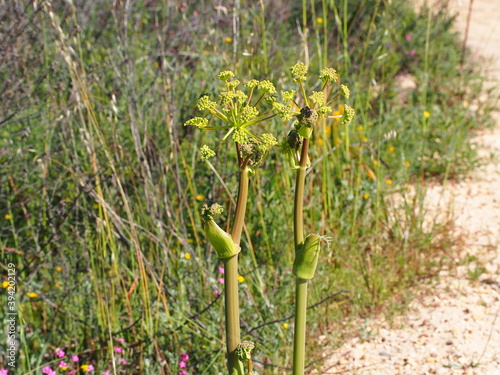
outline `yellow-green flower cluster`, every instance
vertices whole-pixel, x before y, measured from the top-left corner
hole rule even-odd
[[[245,84],[245,87],[252,89],[253,89],[259,85],[259,81],[255,79],[253,79],[249,81]]]
[[[263,144],[268,148],[273,146],[277,144],[278,143],[276,139],[273,135],[269,133],[264,133],[266,134],[262,134],[261,139]]]
[[[313,93],[309,98],[312,102],[320,106],[325,104],[325,93],[322,91],[319,92],[313,91]]]
[[[353,108],[347,105],[345,105],[344,108],[344,113],[342,119],[342,125],[346,125],[350,123],[352,120],[355,114],[355,112]]]
[[[200,156],[202,161],[208,160],[210,158],[214,156],[215,156],[215,152],[208,147],[207,145],[203,145],[200,149]]]
[[[291,91],[287,91],[283,92],[282,97],[284,102],[288,102],[293,100],[296,94],[296,91],[294,90],[289,90]]]
[[[217,77],[217,79],[221,80],[225,82],[226,82],[230,79],[234,77],[234,73],[231,71],[221,71]]]
[[[241,144],[245,144],[248,143],[248,138],[247,133],[243,130],[245,129],[241,128],[237,127],[238,128],[234,128],[234,130],[232,134],[232,138],[234,142]]]
[[[258,86],[259,90],[260,90],[265,93],[272,94],[276,93],[276,91],[275,87],[272,82],[271,82],[268,80],[264,80],[260,82],[259,82]]]
[[[350,92],[349,88],[345,85],[342,84],[340,87],[340,94],[346,98],[349,98],[350,94]]]
[[[329,84],[338,80],[338,75],[335,69],[331,68],[325,68],[320,71],[319,79],[320,78],[323,82],[325,84]]]
[[[211,101],[208,95],[203,95],[198,101],[197,106],[200,111],[207,110],[211,111],[211,112],[216,109],[217,105],[217,103],[213,101]]]
[[[284,104],[278,102],[274,102],[276,103],[273,103],[273,108],[278,115],[279,115],[284,122],[289,121],[292,117],[292,108]]]
[[[188,126],[195,126],[200,129],[201,129],[205,128],[208,124],[208,120],[205,118],[197,117],[195,117],[191,119],[187,121],[186,121],[185,125]]]
[[[294,82],[304,82],[307,78],[308,71],[307,68],[304,63],[300,62],[291,67],[290,69]]]
[[[332,112],[332,108],[329,106],[321,106],[317,111],[319,118],[323,118],[327,117],[330,112]]]

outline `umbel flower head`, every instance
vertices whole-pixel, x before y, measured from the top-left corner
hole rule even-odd
[[[329,104],[339,97],[349,98],[350,92],[349,88],[343,84],[337,89],[332,89],[330,86],[338,81],[339,77],[335,69],[331,68],[322,69],[319,74],[319,79],[322,83],[320,91],[314,91],[309,95],[306,94],[306,90],[305,83],[308,77],[308,69],[304,63],[300,62],[290,68],[291,74],[294,82],[298,83],[299,89],[298,91],[302,100],[296,100],[296,91],[285,91],[283,94],[283,101],[293,103],[292,107],[282,108],[280,104],[274,105],[275,109],[285,122],[293,117],[297,120],[292,131],[290,131],[285,139],[281,144],[281,151],[288,156],[292,168],[297,168],[298,162],[298,153],[301,143],[297,141],[297,137],[304,139],[310,139],[314,129],[317,125],[320,119],[329,118],[337,118],[340,116],[335,116],[331,117],[332,108]],[[354,118],[354,110],[350,107],[346,105],[342,121],[345,126]]]
[[[289,120],[292,115],[292,108],[286,104],[278,102],[275,87],[271,81],[265,80],[260,81],[253,79],[249,81],[240,90],[241,82],[234,78],[235,74],[230,71],[221,71],[216,78],[224,83],[224,89],[219,93],[217,101],[212,100],[209,95],[204,95],[199,98],[197,106],[200,111],[207,112],[221,122],[213,126],[208,117],[195,117],[187,121],[184,125],[189,126],[195,126],[203,130],[226,130],[223,140],[229,137],[237,143],[240,161],[245,161],[245,165],[257,165],[267,150],[278,142],[269,134],[258,135],[249,128],[279,115],[282,119]],[[202,161],[214,155],[206,145],[200,150]],[[293,92],[287,92],[287,98],[293,97]],[[256,158],[257,152],[261,155]]]

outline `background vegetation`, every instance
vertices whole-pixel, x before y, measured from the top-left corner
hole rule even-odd
[[[404,0],[236,1],[227,6],[210,1],[50,1],[0,2],[0,247],[3,270],[10,261],[17,266],[20,331],[19,373],[39,374],[46,364],[56,369],[61,358],[71,366],[92,365],[95,372],[159,374],[168,373],[210,374],[224,373],[223,312],[218,260],[202,234],[198,210],[207,199],[223,203],[228,214],[234,209],[236,175],[234,150],[218,149],[215,172],[199,161],[198,148],[203,144],[218,145],[212,136],[182,126],[185,120],[198,114],[194,104],[201,93],[216,93],[214,78],[220,70],[231,69],[240,77],[273,80],[280,91],[293,88],[288,68],[300,60],[309,64],[312,73],[333,66],[351,89],[351,104],[358,114],[347,130],[333,120],[326,121],[314,140],[313,170],[307,178],[306,227],[334,239],[329,248],[322,253],[318,274],[311,286],[309,369],[313,369],[343,336],[346,319],[381,312],[389,314],[404,306],[407,288],[435,274],[446,261],[451,242],[449,222],[424,226],[425,179],[436,175],[440,180],[458,176],[476,165],[477,159],[470,141],[471,129],[488,125],[489,102],[479,101],[483,81],[451,30],[452,19],[441,10],[415,12]],[[292,250],[292,175],[276,149],[252,182],[241,261],[242,289],[242,335],[257,342],[256,360],[260,373],[287,373],[290,365],[294,281],[291,274]],[[287,125],[276,121],[269,130],[279,139],[287,133]],[[320,335],[328,336],[326,352],[317,342]],[[62,358],[55,355],[57,348],[66,351]],[[79,356],[77,364],[71,363],[71,354]]]

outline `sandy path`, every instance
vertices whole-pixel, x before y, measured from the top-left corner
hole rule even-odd
[[[468,254],[474,254],[483,262],[485,270],[474,283],[469,272],[475,270],[473,265],[459,267],[452,275],[444,273],[437,284],[426,288],[411,304],[408,315],[400,318],[401,329],[393,329],[384,321],[365,322],[367,328],[364,334],[372,339],[363,342],[357,337],[351,339],[326,361],[322,374],[362,374],[366,375],[427,374],[455,374],[500,375],[500,165],[492,162],[474,173],[465,182],[449,183],[445,189],[438,187],[428,188],[428,203],[430,207],[448,207],[452,201],[458,227],[468,236],[466,254],[460,254],[456,261]],[[490,69],[491,85],[500,81],[500,0],[474,0],[467,44],[476,54],[495,61]],[[494,130],[481,132],[475,140],[480,148],[480,154],[486,157],[493,154],[500,159],[500,117],[497,113],[497,125]],[[464,35],[470,0],[449,0],[450,12],[458,12],[456,29]]]

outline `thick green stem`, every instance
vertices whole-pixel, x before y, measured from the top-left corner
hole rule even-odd
[[[308,280],[297,278],[296,281],[296,291],[295,314],[294,337],[293,366],[293,375],[304,375],[305,357],[305,343],[306,321],[307,295]]]
[[[293,375],[303,375],[305,362],[305,340],[306,318],[307,294],[307,280],[296,278],[296,285],[295,317],[294,336],[293,365]],[[304,196],[304,190],[307,160],[308,160],[309,139],[304,139],[300,159],[300,166],[297,172],[294,205],[294,231],[295,249],[304,242],[303,204]]]
[[[305,184],[306,167],[308,156],[309,143],[309,139],[304,139],[299,162],[299,169],[297,170],[296,181],[294,204],[294,233],[295,245],[296,249],[304,240],[303,217],[304,184]]]
[[[225,273],[224,273],[226,330],[227,360],[229,375],[240,375],[244,374],[244,368],[242,363],[235,357],[235,350],[240,342],[239,309],[238,284],[238,254],[230,258],[224,259],[224,263]],[[248,189],[249,179],[248,175],[249,169],[244,165],[240,171],[238,196],[235,215],[231,235],[234,242],[238,245],[240,244],[241,235],[243,227],[248,195]]]

